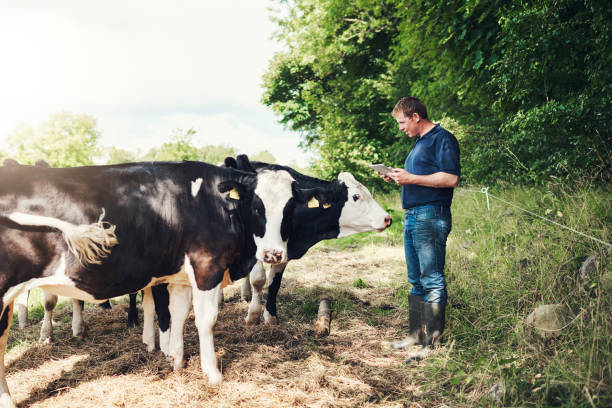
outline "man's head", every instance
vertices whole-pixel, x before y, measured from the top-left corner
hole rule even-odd
[[[410,137],[419,136],[424,125],[430,123],[427,114],[427,110],[424,103],[416,97],[403,97],[396,104],[391,114],[396,120],[400,130]]]

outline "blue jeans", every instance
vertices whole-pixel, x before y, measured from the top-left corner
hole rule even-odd
[[[446,243],[447,237],[451,229],[452,223],[450,207],[445,205],[423,205],[406,210],[404,224],[404,242],[408,279],[412,286],[411,294],[424,296],[424,302],[446,304],[447,298],[446,284],[444,274]]]

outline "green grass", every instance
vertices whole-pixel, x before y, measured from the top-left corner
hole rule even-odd
[[[453,205],[453,228],[448,240],[446,274],[449,293],[449,306],[447,312],[447,352],[431,359],[425,367],[430,382],[429,392],[444,394],[459,405],[473,405],[471,394],[474,390],[487,390],[497,382],[505,385],[501,406],[567,407],[612,407],[612,275],[606,246],[538,218],[490,197],[490,212],[484,194],[469,192],[478,188],[456,189]],[[576,186],[551,185],[546,188],[513,187],[490,189],[490,194],[571,228],[609,243],[612,221],[612,192],[609,185],[602,188],[577,183]],[[397,194],[377,198],[394,218],[393,226],[382,234],[361,234],[341,239],[326,241],[324,245],[333,249],[354,248],[361,245],[402,245],[402,215]],[[576,318],[554,338],[541,340],[523,325],[523,319],[539,304],[564,303]],[[593,253],[600,257],[598,271],[586,282],[578,282],[577,275],[582,262]],[[397,307],[408,309],[409,286],[406,282],[396,293],[394,302]],[[484,396],[478,403],[483,406],[496,405],[483,392]],[[357,288],[368,287],[365,281],[358,279],[352,285]]]
[[[453,205],[453,231],[449,238],[446,269],[449,292],[448,326],[452,329],[453,352],[449,360],[428,366],[432,376],[448,383],[448,392],[461,396],[478,386],[489,387],[502,380],[506,389],[503,401],[504,406],[562,406],[569,407],[610,406],[612,402],[611,374],[612,348],[612,301],[610,279],[610,261],[604,246],[579,235],[527,214],[502,202],[490,199],[491,211],[487,211],[486,196],[458,190]],[[528,188],[513,188],[490,192],[500,198],[577,230],[610,242],[609,228],[612,220],[612,195],[609,190],[599,190],[588,187],[574,188],[551,186],[545,191]],[[576,319],[554,339],[539,340],[521,322],[538,304],[561,303],[569,307]],[[586,283],[577,282],[577,274],[582,261],[592,254],[599,254],[601,261],[597,273]],[[438,364],[445,364],[449,370],[440,371]]]

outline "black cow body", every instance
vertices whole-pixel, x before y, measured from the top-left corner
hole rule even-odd
[[[253,203],[259,199],[254,193],[257,183],[257,175],[198,162],[164,163],[151,162],[106,166],[94,166],[62,169],[25,166],[0,167],[0,329],[0,351],[4,354],[14,299],[21,291],[39,287],[57,294],[85,300],[101,302],[109,298],[135,292],[153,284],[176,280],[193,287],[194,307],[201,336],[202,368],[212,384],[220,381],[221,375],[216,366],[211,328],[216,320],[216,302],[225,271],[234,281],[248,274],[256,261],[253,225],[261,229],[261,223],[253,212]],[[102,240],[88,245],[95,250],[93,256],[82,255],[66,237],[88,225],[94,225],[103,235]],[[12,405],[4,376],[4,368],[0,366],[2,376],[0,383],[0,405]]]

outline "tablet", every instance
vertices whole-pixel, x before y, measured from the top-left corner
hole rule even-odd
[[[392,169],[382,164],[371,164],[373,165],[369,165],[369,167],[380,173],[385,174],[386,174],[392,170]]]

